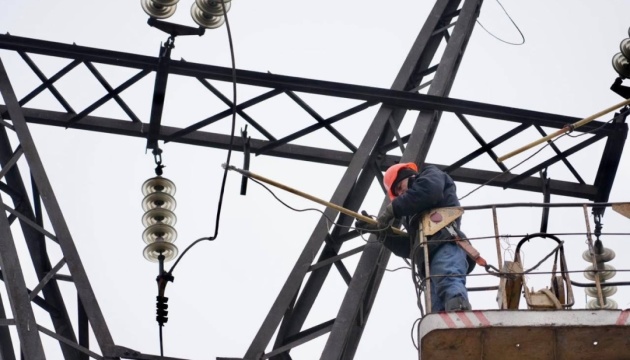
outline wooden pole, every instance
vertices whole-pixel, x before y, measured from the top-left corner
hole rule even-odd
[[[626,105],[630,105],[630,99],[629,99],[622,102],[601,111],[588,117],[578,121],[571,125],[568,125],[557,131],[533,142],[524,146],[505,155],[497,158],[497,162],[500,163],[522,152],[532,148],[542,143],[550,140],[564,133],[569,132],[590,122],[608,113],[613,111]]]
[[[361,214],[324,200],[277,182],[246,170],[240,169],[230,165],[227,169],[235,171],[247,177],[261,181],[284,190],[315,202],[365,222],[372,224],[378,224],[378,222],[372,218]],[[407,235],[407,233],[397,228],[391,227],[393,232],[398,235]],[[221,165],[225,168],[226,164]]]

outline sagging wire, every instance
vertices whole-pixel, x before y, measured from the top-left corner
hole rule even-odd
[[[161,271],[158,277],[159,293],[163,294],[166,286],[169,281],[173,281],[174,278],[172,274],[177,265],[188,251],[199,242],[204,241],[214,241],[218,236],[219,226],[225,187],[227,178],[227,167],[225,168],[222,179],[216,217],[214,235],[210,237],[203,237],[196,240],[188,246],[176,260],[168,272]],[[226,163],[230,164],[235,132],[236,124],[237,90],[235,56],[231,30],[224,0],[221,0],[221,4],[225,21],[227,31],[229,46],[232,69],[232,88],[233,92],[232,107],[232,119],[230,139]],[[160,353],[163,358],[163,350],[163,335],[162,326],[159,326],[159,333]]]
[[[417,323],[419,327],[419,323],[422,318],[422,317],[418,318],[417,318],[412,325],[411,330],[411,337],[412,343],[416,349],[417,350],[419,350],[419,345],[415,342],[414,331]]]
[[[512,23],[519,33],[522,39],[522,43],[515,43],[509,42],[498,37],[492,33],[483,26],[479,20],[475,20],[480,26],[483,30],[484,30],[490,35],[496,39],[504,43],[511,45],[519,46],[524,44],[525,42],[525,38],[522,32],[518,26],[506,10],[499,0],[496,0],[499,5]]]
[[[572,138],[576,138],[587,134],[590,134],[595,132],[614,121],[615,118],[613,118],[601,125],[597,128],[589,131],[586,131],[580,134],[576,135],[571,135],[570,133],[566,133],[566,135]]]
[[[571,135],[570,133],[566,133],[566,135],[570,137],[575,138],[588,134],[594,133],[611,123],[618,117],[625,118],[630,112],[630,107],[626,106],[619,112],[619,113],[608,121],[604,123],[598,127],[592,130],[586,131],[580,134],[576,135]]]
[[[569,233],[547,233],[545,234],[556,236],[582,236],[588,234],[587,232],[571,232]],[[630,235],[630,232],[602,232],[600,236],[626,236]],[[477,241],[490,239],[494,239],[496,235],[486,235],[488,236],[470,237],[466,238],[467,240],[472,241]],[[502,239],[515,238],[521,238],[527,236],[527,234],[517,234],[513,235],[511,234],[501,234],[499,235]],[[445,242],[451,240],[431,240],[434,241],[438,241]],[[508,242],[509,246],[513,245]]]
[[[271,189],[261,182],[255,179],[250,178],[253,182],[261,186],[265,189],[279,202],[286,207],[294,211],[299,212],[314,211],[320,213],[327,221],[330,226],[334,225],[338,227],[352,229],[357,230],[362,240],[367,243],[374,243],[378,242],[383,243],[385,237],[389,234],[388,230],[390,227],[375,230],[378,236],[376,241],[370,241],[362,236],[366,233],[373,233],[366,231],[362,231],[363,229],[352,226],[344,225],[338,223],[328,217],[325,212],[315,208],[310,208],[298,209],[288,204],[277,196]],[[410,268],[408,267],[400,267],[393,269],[387,269],[385,266],[385,271],[392,272]],[[383,265],[379,263],[376,265],[380,267]]]
[[[413,282],[417,297],[417,305],[419,309],[421,314],[421,318],[425,316],[423,307],[421,302],[422,294],[425,288],[425,281],[418,272],[417,265],[415,260],[421,248],[420,244],[415,244],[410,253],[411,268],[412,282]]]
[[[222,8],[228,36],[229,47],[231,60],[233,100],[232,101],[232,119],[231,130],[226,163],[229,167],[234,142],[236,123],[237,91],[236,70],[234,49],[231,30],[224,0],[221,0]],[[198,243],[205,240],[210,241],[214,241],[218,236],[220,219],[228,170],[226,166],[222,179],[217,210],[214,235],[209,237],[203,237],[196,240],[187,247],[178,258],[168,272],[168,275],[172,275],[173,271],[179,262],[188,251],[191,248]]]
[[[535,270],[553,255],[557,253],[564,244],[564,242],[562,242],[557,246],[537,263],[532,267],[528,269],[518,273],[511,273],[507,274],[500,271],[494,267],[494,272],[490,271],[486,267],[486,272],[491,275],[499,277],[506,277],[511,278],[516,274],[519,276],[523,276],[531,273]]]

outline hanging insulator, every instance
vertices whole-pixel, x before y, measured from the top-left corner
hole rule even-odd
[[[602,293],[604,297],[609,297],[613,295],[617,292],[617,287],[615,286],[602,286],[601,289],[602,289]],[[590,288],[585,288],[586,295],[591,296],[589,297],[597,298],[598,296],[596,287],[588,287]]]
[[[616,253],[611,249],[607,248],[604,247],[602,253],[603,254],[595,254],[595,258],[597,263],[604,262],[608,262],[612,260],[616,257]],[[587,262],[591,262],[592,260],[592,255],[590,251],[589,250],[585,250],[582,255],[583,259]]]
[[[156,176],[145,181],[142,186],[142,192],[144,196],[145,196],[151,193],[159,192],[166,193],[174,197],[176,191],[176,187],[174,183],[170,180],[160,176]]]
[[[587,308],[592,309],[617,309],[618,305],[616,301],[612,299],[605,299],[605,304],[603,307],[599,305],[599,301],[596,299],[591,299],[587,304]]]
[[[158,262],[160,254],[164,256],[164,263],[173,260],[177,255],[178,251],[177,247],[173,244],[177,238],[177,232],[174,227],[177,219],[173,211],[176,207],[176,202],[173,196],[176,192],[176,188],[173,182],[160,176],[146,180],[142,186],[142,192],[144,196],[142,203],[142,207],[145,212],[142,218],[142,223],[146,228],[142,235],[143,241],[148,245],[143,249],[143,254],[146,259],[153,262]]]
[[[145,227],[148,227],[155,224],[164,224],[172,226],[176,225],[177,219],[175,215],[172,211],[164,208],[154,208],[145,212],[142,219],[142,222]]]
[[[595,282],[597,274],[600,281],[604,306],[601,306],[599,302],[597,288],[591,287],[585,289],[585,295],[595,298],[590,300],[587,304],[587,309],[617,309],[618,305],[616,301],[609,298],[617,292],[617,286],[606,286],[605,281],[609,280],[616,275],[616,270],[613,266],[605,263],[614,259],[616,255],[613,250],[603,247],[601,240],[598,239],[594,248],[596,253],[592,254],[589,250],[584,251],[582,255],[584,261],[591,262],[594,255],[599,271],[596,272],[593,265],[588,266],[584,273],[585,278]]]
[[[143,249],[143,254],[146,259],[151,262],[158,262],[158,258],[160,254],[164,256],[164,263],[175,259],[178,253],[178,248],[174,244],[167,242],[162,241],[158,241],[148,245]]]
[[[584,276],[591,281],[595,281],[595,274],[598,273],[601,281],[605,281],[613,278],[616,274],[616,269],[612,265],[606,264],[602,264],[601,268],[596,272],[593,267],[593,264],[587,267],[584,272]]]

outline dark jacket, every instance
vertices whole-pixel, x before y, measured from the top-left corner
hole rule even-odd
[[[401,218],[410,237],[390,236],[383,242],[385,246],[398,256],[410,258],[413,245],[417,242],[420,215],[426,211],[435,208],[460,206],[456,191],[456,185],[450,176],[433,165],[424,165],[420,173],[409,180],[408,189],[405,193],[395,198],[392,202],[393,213],[397,218]],[[435,240],[446,240],[452,238],[446,229],[442,230],[429,238],[429,259],[444,242],[435,242]],[[420,266],[424,261],[423,251],[417,251],[416,262]],[[461,238],[467,237],[461,231],[461,217],[456,220],[457,230]],[[469,274],[474,267],[475,263],[472,259],[468,258],[469,268]]]

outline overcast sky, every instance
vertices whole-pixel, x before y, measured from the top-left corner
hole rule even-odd
[[[150,354],[159,354],[155,305],[157,265],[143,259],[141,184],[153,175],[155,165],[143,139],[31,125],[36,144],[116,344]],[[165,356],[195,359],[243,357],[320,217],[316,212],[296,213],[276,201],[266,190],[250,182],[247,196],[239,196],[240,178],[233,172],[228,178],[218,239],[200,244],[190,251],[174,272],[175,282],[168,285],[169,321],[164,329]],[[610,63],[622,39],[628,37],[630,2],[621,0],[505,1],[501,2],[523,33],[527,42],[518,47],[500,42],[478,26],[474,30],[450,97],[582,118],[624,100],[608,89],[617,76]],[[434,2],[408,0],[319,2],[234,0],[229,15],[238,69],[389,88]],[[166,34],[148,26],[139,1],[117,0],[102,2],[71,0],[0,0],[0,33],[153,56],[157,55]],[[176,183],[178,247],[180,251],[199,237],[213,235],[225,151],[169,143],[163,145],[164,175]],[[386,272],[355,358],[360,359],[416,359],[410,327],[419,316],[409,270]],[[332,196],[344,168],[260,156],[252,158],[252,171],[327,200]],[[226,108],[195,80],[170,77],[162,124],[184,127]],[[208,64],[231,67],[226,26],[199,37],[177,38],[172,58]],[[447,165],[476,149],[475,140],[452,115],[444,115],[427,161]],[[279,138],[314,121],[285,96],[247,111]],[[81,66],[62,79],[57,88],[78,112],[105,94],[86,68]],[[305,325],[309,327],[335,317],[347,287],[333,269]],[[540,226],[540,209],[499,210],[499,229],[502,234],[536,233]],[[520,35],[495,1],[485,1],[478,21],[496,36],[512,43],[521,43]],[[484,187],[461,202],[466,205],[518,202],[542,202],[541,194]],[[19,99],[41,82],[15,53],[0,51]],[[143,122],[148,122],[154,77],[148,76],[121,95]],[[602,141],[569,158],[589,184],[594,179],[603,147]],[[585,232],[584,216],[579,210],[551,212],[550,232]],[[358,146],[377,108],[334,125]],[[464,215],[463,230],[471,237],[493,235],[491,212],[481,211]],[[325,118],[350,107],[357,102],[304,95],[304,99]],[[565,238],[569,270],[581,270],[588,265],[582,258],[585,236]],[[609,201],[628,201],[629,161],[627,153],[623,157]],[[487,142],[516,125],[470,117]],[[317,359],[327,335],[291,351],[294,359]],[[550,247],[544,240],[524,246],[525,266],[537,263]],[[604,219],[604,232],[627,232],[628,220],[609,210]],[[302,145],[330,144],[331,149],[345,149],[331,135],[318,132],[296,142]],[[136,72],[107,66],[96,66],[114,87]],[[500,156],[540,137],[533,129],[496,149]],[[601,238],[619,256],[611,263],[620,269],[624,266],[620,255],[629,251],[623,237]],[[470,294],[474,309],[496,309],[495,292]],[[44,73],[50,77],[69,61],[33,56]],[[193,0],[180,0],[178,12],[168,21],[194,26],[188,12]],[[29,107],[63,111],[48,92],[28,103]],[[276,194],[295,208],[322,207],[274,188]],[[363,204],[372,213],[376,212],[384,196],[376,184]],[[113,101],[93,113],[98,116],[128,119]],[[478,246],[491,264],[497,262],[493,239]],[[559,164],[548,169],[552,179],[572,180],[566,168]],[[261,93],[261,89],[238,86],[239,103]],[[61,283],[71,315],[75,313],[73,286]],[[484,155],[467,166],[489,170],[498,168]],[[496,277],[474,277],[468,282],[472,286],[497,285]],[[547,150],[514,171],[518,173],[552,156]],[[630,306],[629,291],[620,291],[613,297],[623,309]],[[509,259],[518,239],[504,239],[502,255]],[[51,360],[61,356],[55,342],[44,336]],[[227,132],[230,125],[228,118],[204,130]],[[537,290],[548,284],[548,275],[530,278]],[[577,308],[584,308],[586,300],[580,288],[574,288]],[[232,97],[230,83],[214,83],[227,97]],[[30,288],[37,283],[31,269],[23,265]],[[564,137],[557,144],[563,150],[579,141]],[[458,184],[460,197],[477,187],[469,184]],[[405,264],[393,255],[387,267],[392,270]],[[30,264],[24,244],[18,244],[23,264]],[[342,251],[362,245],[361,238],[345,243]],[[410,113],[402,127],[408,132],[417,113]],[[60,253],[50,245],[51,263],[58,262]],[[552,202],[578,202],[582,200],[552,196]],[[628,273],[619,272],[613,281],[628,281]],[[242,166],[242,153],[234,153],[233,164]],[[510,168],[532,152],[506,162]],[[344,262],[352,272],[359,257]],[[52,329],[41,311],[37,320]],[[579,273],[571,276],[573,280],[586,281]],[[245,121],[237,118],[237,133]],[[251,126],[250,136],[261,137]]]

